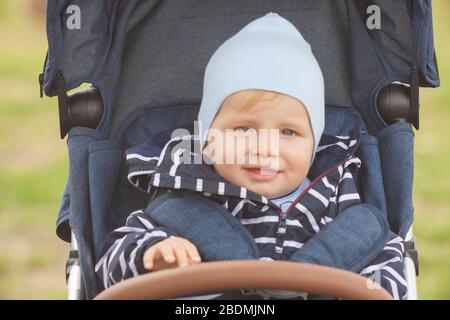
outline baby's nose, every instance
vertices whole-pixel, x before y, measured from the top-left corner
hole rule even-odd
[[[250,143],[250,153],[251,153],[260,157],[271,157],[278,156],[280,151],[279,148],[279,142],[277,137],[273,136],[267,136],[263,135],[262,137],[259,137],[254,140],[253,143]]]

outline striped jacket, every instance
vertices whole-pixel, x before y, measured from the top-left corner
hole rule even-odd
[[[126,159],[128,166],[128,179],[135,187],[151,194],[159,188],[167,190],[179,189],[198,192],[217,201],[242,223],[253,236],[258,247],[261,259],[286,260],[316,233],[327,224],[332,222],[334,217],[345,209],[361,202],[352,173],[360,167],[362,161],[353,155],[359,143],[361,132],[354,130],[347,136],[322,136],[314,161],[308,174],[311,183],[302,193],[285,213],[267,198],[243,187],[229,183],[216,173],[211,165],[202,163],[201,154],[193,152],[195,141],[193,136],[180,136],[168,141],[160,152],[150,142],[127,150]],[[171,231],[157,226],[141,209],[130,214],[126,221],[126,225],[115,230],[109,234],[98,256],[100,257],[95,269],[99,279],[106,288],[124,279],[145,273],[142,260],[145,250],[154,244],[172,235]],[[398,300],[406,297],[407,285],[403,273],[403,260],[404,250],[403,239],[391,232],[391,236],[381,254],[375,258],[369,266],[360,271],[361,274],[377,281]]]

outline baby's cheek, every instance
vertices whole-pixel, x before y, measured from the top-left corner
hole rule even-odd
[[[306,173],[309,169],[309,167],[312,151],[311,152],[306,144],[297,144],[283,149],[282,156],[285,161],[292,170],[298,173],[306,171]]]
[[[242,185],[243,181],[243,178],[241,174],[239,174],[238,170],[239,170],[237,166],[233,165],[219,164],[215,164],[214,167],[215,171],[222,177],[229,182],[230,182],[236,185]]]

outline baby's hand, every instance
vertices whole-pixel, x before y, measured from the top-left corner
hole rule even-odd
[[[144,268],[148,270],[158,270],[175,267],[174,263],[178,260],[178,266],[181,267],[201,262],[201,259],[196,247],[189,240],[179,237],[171,237],[157,243],[146,250],[143,257]]]

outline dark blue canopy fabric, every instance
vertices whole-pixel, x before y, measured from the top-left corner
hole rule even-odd
[[[294,23],[311,44],[325,75],[327,104],[353,105],[361,112],[371,132],[376,132],[385,126],[374,108],[374,102],[380,88],[394,80],[409,83],[412,68],[420,72],[420,86],[439,86],[434,50],[430,0],[417,0],[391,1],[387,0],[319,1],[271,1],[255,0],[249,1],[191,0],[181,2],[174,0],[125,1],[113,0],[98,1],[80,0],[49,0],[47,30],[49,45],[48,57],[44,77],[44,92],[52,97],[56,94],[55,77],[57,70],[63,70],[69,90],[85,81],[101,86],[107,109],[99,129],[108,135],[115,131],[129,111],[147,102],[175,99],[199,101],[201,95],[203,71],[209,58],[221,43],[250,21],[270,11],[275,11]],[[380,10],[380,29],[371,30],[366,26],[370,15],[366,8],[376,4]],[[70,29],[66,26],[73,13],[68,8],[75,5],[80,9],[80,29]]]
[[[164,140],[161,134],[169,129],[184,128],[191,130],[201,99],[204,69],[212,53],[227,39],[251,21],[271,11],[276,12],[296,25],[310,44],[324,74],[327,107],[325,133],[344,135],[356,126],[367,129],[357,154],[363,162],[358,181],[363,200],[376,206],[387,214],[392,230],[404,237],[412,223],[413,131],[410,123],[398,123],[388,126],[379,115],[376,105],[377,93],[386,85],[394,81],[409,83],[412,69],[419,70],[421,87],[437,87],[439,83],[433,40],[430,0],[415,0],[281,1],[253,0],[249,1],[193,0],[102,1],[80,0],[49,0],[47,11],[48,56],[44,76],[44,92],[50,96],[56,95],[55,77],[58,70],[62,70],[69,91],[84,82],[93,83],[101,92],[105,109],[101,122],[96,129],[76,127],[69,130],[68,141],[70,171],[57,222],[57,233],[62,240],[70,241],[70,230],[74,231],[78,241],[87,299],[99,292],[93,270],[97,251],[107,232],[122,224],[129,213],[145,206],[149,199],[128,183],[123,155],[126,149],[153,138],[157,146]],[[367,7],[377,5],[381,12],[380,29],[369,29]],[[80,28],[71,29],[66,22],[73,17],[73,4],[79,9]]]

